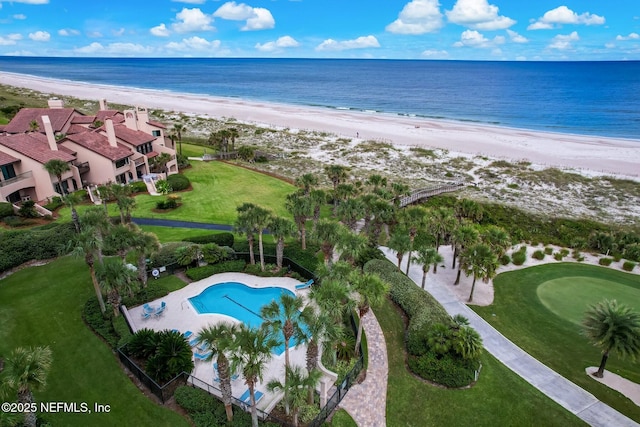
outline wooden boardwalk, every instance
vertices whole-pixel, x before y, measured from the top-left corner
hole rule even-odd
[[[462,182],[456,182],[447,184],[435,186],[419,189],[415,191],[410,195],[400,199],[399,207],[405,207],[414,203],[419,202],[423,200],[443,193],[456,191],[464,187],[465,184]]]

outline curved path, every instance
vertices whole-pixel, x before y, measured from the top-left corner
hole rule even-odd
[[[434,296],[444,307],[450,315],[460,314],[469,319],[471,326],[477,330],[482,337],[485,349],[506,366],[550,398],[591,426],[605,427],[620,426],[636,427],[640,426],[634,421],[600,401],[594,396],[565,378],[535,359],[510,341],[461,301],[445,286],[435,285],[427,281],[426,290]],[[423,274],[421,265],[412,264],[409,271],[409,276],[419,287]],[[397,262],[396,253],[386,248],[380,247],[391,262]]]
[[[347,411],[359,427],[386,427],[386,399],[388,372],[388,363],[385,337],[374,313],[370,310],[362,319],[367,339],[368,357],[368,365],[366,373],[366,378],[363,382],[352,387],[342,401],[339,406]]]
[[[233,226],[229,225],[194,222],[178,220],[166,219],[144,218],[133,217],[131,221],[138,225],[153,226],[175,227],[182,228],[203,229],[223,231],[233,231]]]

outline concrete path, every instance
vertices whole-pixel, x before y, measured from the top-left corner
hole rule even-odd
[[[386,427],[386,399],[388,372],[388,364],[386,344],[382,330],[373,312],[369,311],[362,320],[367,339],[368,357],[368,366],[366,378],[361,384],[354,385],[347,393],[339,406],[347,411],[359,427]]]
[[[636,427],[640,425],[624,415],[600,401],[594,396],[558,374],[519,348],[463,303],[459,301],[446,285],[436,284],[427,280],[426,290],[434,296],[444,307],[450,315],[460,314],[469,319],[470,325],[476,329],[482,337],[485,349],[509,368],[550,398],[592,426],[611,427],[615,426]],[[420,287],[423,273],[421,266],[412,263],[409,272],[409,277]],[[391,262],[398,263],[394,252],[385,248],[381,248]],[[406,260],[404,264],[403,271],[406,266]]]

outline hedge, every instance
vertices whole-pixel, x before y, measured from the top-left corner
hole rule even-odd
[[[113,326],[112,319],[112,311],[108,308],[104,314],[101,312],[97,297],[93,296],[85,303],[83,310],[82,315],[84,321],[91,329],[105,340],[112,348],[116,348],[120,338]]]
[[[0,202],[0,218],[3,218],[9,216],[13,216],[14,214],[12,203]]]
[[[613,260],[612,258],[608,258],[604,257],[606,258],[600,258],[598,261],[599,264],[603,266],[610,266]]]
[[[173,191],[180,191],[185,190],[189,188],[191,184],[189,178],[182,174],[174,174],[168,176],[167,179],[168,184],[170,185]]]
[[[635,267],[636,265],[636,263],[629,261],[625,261],[622,266],[623,270],[631,272]]]
[[[221,262],[221,263],[188,269],[185,274],[189,278],[194,281],[198,281],[206,278],[212,275],[227,272],[243,272],[247,263],[243,260],[235,260],[231,261]]]
[[[408,364],[413,372],[422,377],[427,378],[439,384],[454,388],[458,388],[467,386],[475,380],[475,371],[477,368],[477,362],[467,361],[462,361],[447,354],[438,356],[431,351],[419,357],[413,356],[408,357]]]
[[[165,266],[177,263],[178,258],[176,253],[178,248],[183,247],[190,246],[194,244],[190,242],[170,242],[162,245],[159,251],[155,252],[151,257],[151,261],[150,266]]]
[[[229,232],[223,232],[221,233],[217,233],[198,236],[194,236],[183,239],[182,241],[190,242],[199,244],[203,244],[214,243],[220,246],[234,247],[234,235]]]

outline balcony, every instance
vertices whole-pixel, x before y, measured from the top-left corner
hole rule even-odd
[[[83,174],[89,172],[90,168],[90,166],[89,162],[85,162],[81,163],[77,163],[74,165],[78,168],[79,174]]]
[[[33,177],[32,171],[27,171],[12,178],[0,181],[0,193],[7,195],[11,194],[15,192],[26,188],[35,187],[35,180]]]
[[[142,165],[146,162],[145,161],[144,157],[140,157],[140,158],[134,160],[135,166],[137,167]]]

